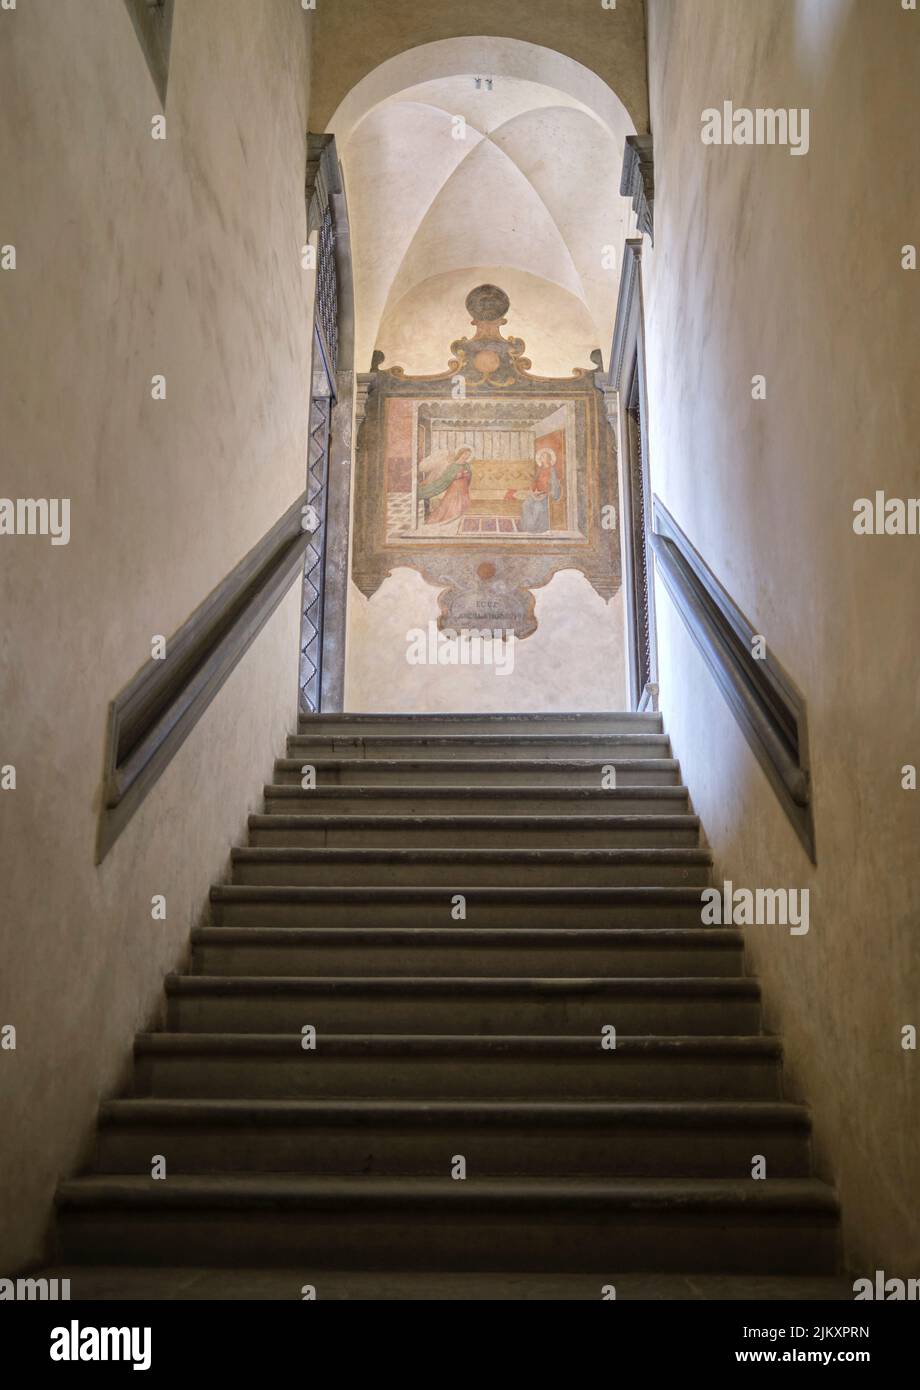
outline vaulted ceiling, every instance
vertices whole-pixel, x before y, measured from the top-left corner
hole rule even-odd
[[[465,294],[483,280],[498,283],[511,296],[508,331],[524,338],[536,373],[561,376],[589,363],[592,348],[610,349],[622,247],[632,209],[618,191],[624,138],[633,129],[623,107],[606,87],[598,101],[595,76],[558,53],[531,65],[540,81],[521,75],[529,45],[505,40],[455,40],[469,49],[444,66],[456,69],[460,56],[470,71],[437,71],[439,63],[426,63],[424,48],[413,50],[418,81],[407,83],[405,62],[388,90],[378,82],[369,93],[367,111],[352,99],[336,130],[349,204],[355,271],[358,368],[367,370],[374,347],[385,352],[387,365],[401,365],[413,374],[445,370],[451,340],[468,331]]]

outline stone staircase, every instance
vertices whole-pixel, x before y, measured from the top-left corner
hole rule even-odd
[[[71,1265],[288,1266],[313,1271],[465,1272],[613,1274],[632,1271],[759,1275],[825,1275],[838,1269],[838,1211],[833,1191],[812,1176],[808,1111],[783,1100],[781,1044],[762,1032],[759,987],[744,971],[742,933],[700,925],[700,888],[709,882],[711,860],[657,714],[573,716],[324,716],[302,721],[265,792],[265,814],[251,816],[248,847],[233,850],[231,882],[212,889],[212,924],[193,933],[191,971],[166,979],[167,1027],[137,1039],[133,1093],[102,1105],[94,1167],[58,1190],[58,1234],[62,1261]],[[166,1180],[150,1177],[154,1154],[166,1158]],[[755,1154],[766,1158],[767,1180],[750,1176]],[[300,785],[305,764],[316,768],[315,790]],[[616,1049],[602,1047],[602,1029],[616,1028]],[[316,1029],[316,1049],[304,1048],[303,1028]],[[604,789],[601,770],[612,767],[617,787]]]

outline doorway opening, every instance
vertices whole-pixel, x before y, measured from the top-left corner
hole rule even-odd
[[[658,709],[658,670],[654,596],[654,576],[650,532],[652,504],[649,466],[645,356],[641,270],[642,241],[638,238],[626,242],[612,351],[609,382],[619,399],[620,470],[623,512],[623,551],[626,597],[630,701],[634,710]]]

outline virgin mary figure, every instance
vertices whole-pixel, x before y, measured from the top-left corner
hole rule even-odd
[[[469,508],[473,450],[470,446],[464,445],[452,450],[444,450],[429,455],[418,464],[421,478],[416,494],[427,506],[425,529],[435,529],[441,533],[450,534],[459,531],[463,517]]]
[[[506,494],[506,501],[517,500],[521,502],[520,531],[530,533],[544,533],[550,530],[549,501],[558,502],[562,495],[562,488],[558,473],[558,462],[556,453],[552,448],[544,447],[538,451],[534,460],[532,481],[529,489],[518,490],[510,489]]]

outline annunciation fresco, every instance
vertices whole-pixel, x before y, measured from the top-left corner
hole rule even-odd
[[[447,371],[432,377],[408,377],[399,366],[385,370],[376,354],[373,371],[360,379],[360,392],[354,566],[354,581],[370,596],[394,567],[409,565],[442,586],[440,626],[505,626],[522,638],[535,630],[533,591],[560,569],[579,568],[605,598],[619,588],[618,502],[614,446],[593,367],[575,369],[570,379],[532,377],[523,340],[501,334],[511,305],[499,287],[484,285],[472,291],[465,302],[476,332],[451,344]]]
[[[577,525],[576,422],[574,404],[542,397],[525,402],[488,400],[462,402],[389,398],[385,412],[387,475],[387,542],[422,541],[437,545],[447,537],[468,542],[490,537],[526,542],[535,535],[584,539]]]

